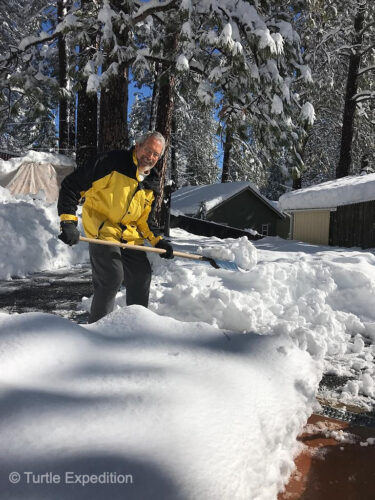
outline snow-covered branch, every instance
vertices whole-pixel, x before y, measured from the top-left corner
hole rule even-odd
[[[168,0],[164,3],[160,3],[159,0],[152,0],[144,4],[142,4],[134,15],[132,19],[135,24],[140,22],[150,15],[160,12],[168,10],[175,6],[178,2],[178,0]]]
[[[375,120],[370,119],[366,114],[363,114],[363,116],[364,120],[372,126],[374,126],[375,124]]]
[[[375,26],[375,20],[373,21],[372,21],[362,28],[362,29],[359,33],[360,36],[364,34],[367,30],[373,26]]]
[[[61,32],[55,32],[51,35],[47,35],[46,32],[42,32],[39,37],[32,36],[26,38],[21,41],[17,49],[21,52],[25,52],[27,49],[40,43],[44,43],[52,40],[58,37],[60,33]]]
[[[341,30],[341,27],[336,27],[338,28],[334,29],[330,32],[324,35],[322,39],[314,48],[314,52],[315,52],[331,38],[336,36]]]
[[[372,50],[375,50],[375,44],[372,44],[370,45],[361,51],[360,56],[361,54],[361,58],[362,57],[368,52]]]
[[[371,71],[375,70],[375,65],[371,65],[373,66],[369,66],[365,68],[359,70],[358,72],[358,76],[359,76],[369,71]]]
[[[357,93],[354,97],[353,95],[353,99],[358,105],[358,103],[370,100],[374,100],[375,98],[375,91],[364,91],[359,93]]]
[[[347,45],[343,45],[335,49],[333,52],[344,54],[344,55],[349,56],[354,52],[357,52],[357,49],[362,46],[359,44],[345,44]]]
[[[11,61],[19,56],[19,55],[25,53],[29,49],[39,44],[45,44],[46,42],[50,42],[58,38],[61,33],[65,31],[71,31],[75,28],[79,28],[80,24],[75,16],[69,15],[66,19],[57,25],[55,30],[51,35],[43,31],[37,36],[29,36],[22,39],[17,48],[13,50],[5,56],[0,58],[0,62],[4,63],[5,68]]]

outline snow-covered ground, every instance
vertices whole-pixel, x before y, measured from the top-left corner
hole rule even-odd
[[[137,306],[125,307],[124,291],[119,292],[115,312],[93,325],[78,325],[57,316],[40,313],[0,314],[1,417],[0,486],[5,498],[28,499],[73,498],[254,499],[275,499],[290,475],[298,448],[296,438],[315,406],[319,382],[324,372],[349,377],[341,392],[328,391],[320,396],[370,409],[375,401],[374,370],[375,310],[375,256],[373,251],[322,247],[268,237],[251,244],[247,241],[197,237],[175,228],[171,235],[178,250],[214,252],[216,256],[231,256],[248,270],[233,272],[182,259],[167,261],[152,255],[154,273],[149,310]],[[58,224],[55,207],[30,199],[13,200],[0,191],[1,279],[88,261],[84,243],[70,249],[56,239]],[[77,306],[88,309],[89,297]]]
[[[326,389],[320,396],[326,399],[359,406],[371,411],[375,400],[375,253],[371,251],[326,247],[284,240],[280,238],[269,237],[257,241],[252,245],[256,252],[257,264],[247,272],[233,273],[189,264],[181,261],[162,263],[154,258],[155,275],[150,308],[159,314],[169,316],[182,321],[202,321],[220,328],[238,332],[288,336],[303,350],[307,351],[320,365],[324,373],[348,378],[346,385],[338,391]],[[225,257],[226,248],[238,245],[238,240],[222,240],[215,238],[203,238],[175,229],[172,234],[176,246],[188,251],[203,243],[210,248],[222,249]],[[124,297],[119,292],[118,305],[124,306]],[[248,243],[242,247],[244,256],[249,254]],[[254,261],[254,254],[247,261]]]

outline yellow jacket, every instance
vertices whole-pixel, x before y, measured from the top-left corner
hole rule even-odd
[[[153,234],[148,225],[148,219],[154,198],[153,191],[145,187],[139,174],[133,148],[129,151],[111,151],[100,154],[93,163],[76,170],[64,179],[61,186],[58,203],[58,211],[61,220],[77,220],[76,213],[79,200],[84,197],[84,202],[82,210],[82,220],[86,236],[111,241],[122,241],[131,244],[142,245],[146,238],[154,247],[162,237]]]

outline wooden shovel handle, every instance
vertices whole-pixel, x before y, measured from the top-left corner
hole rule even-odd
[[[107,245],[116,246],[132,250],[137,250],[145,252],[162,254],[166,253],[166,250],[153,247],[144,246],[124,243],[113,241],[102,240],[84,237],[80,235],[80,241],[89,243]],[[194,260],[207,260],[203,256],[199,255],[193,254],[177,251],[173,251],[174,256],[186,258]]]

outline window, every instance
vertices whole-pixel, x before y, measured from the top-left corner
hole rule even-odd
[[[262,224],[262,229],[261,234],[265,236],[269,234],[269,228],[270,224]]]

